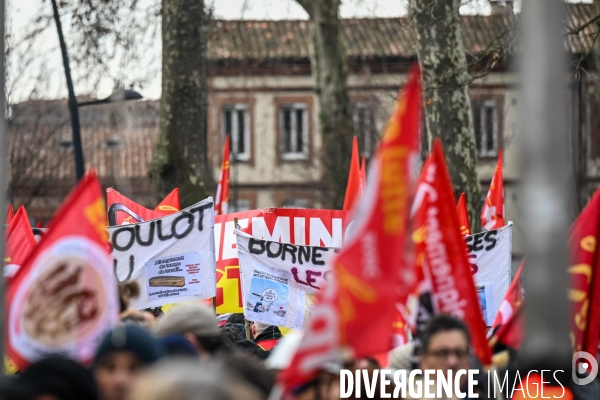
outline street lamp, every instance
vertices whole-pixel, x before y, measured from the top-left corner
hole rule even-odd
[[[70,71],[68,56],[56,0],[52,0],[53,13],[57,29],[64,67],[68,93],[68,103],[71,116],[71,122],[73,134],[73,143],[75,163],[76,177],[77,182],[84,174],[84,162],[81,141],[78,107],[91,105],[102,104],[113,102],[129,100],[137,100],[142,98],[142,95],[132,90],[119,90],[108,97],[103,99],[89,101],[78,103],[75,96],[73,84]]]

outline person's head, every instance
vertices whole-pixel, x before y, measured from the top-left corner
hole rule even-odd
[[[150,334],[140,327],[130,324],[118,326],[106,335],[97,350],[93,368],[94,376],[98,385],[101,400],[120,400],[126,398],[133,378],[142,368],[158,360],[163,352],[161,346]]]
[[[236,342],[240,341],[244,339],[240,331],[237,327],[230,325],[225,325],[219,329],[223,340],[223,344],[229,348]]]
[[[0,388],[0,398],[8,400],[20,400],[24,399],[39,400],[74,400],[85,399],[94,400],[98,399],[98,391],[91,373],[82,366],[74,361],[60,357],[49,357],[33,364],[23,371],[21,375],[5,380]]]
[[[244,324],[245,322],[245,318],[243,313],[232,313],[227,320],[228,323],[237,323]]]
[[[447,315],[439,315],[431,318],[422,332],[420,336],[421,345],[419,365],[422,370],[427,369],[431,369],[447,371],[452,371],[454,376],[457,371],[461,369],[468,369],[470,364],[470,336],[466,325],[461,321],[454,317]]]
[[[252,325],[252,334],[255,339],[258,336],[268,328],[271,326],[271,325],[259,322],[253,322]]]
[[[157,322],[155,332],[160,338],[172,334],[178,334],[183,336],[194,345],[201,357],[211,357],[222,347],[223,341],[217,323],[216,316],[213,310],[203,303],[198,302],[182,304],[172,308],[169,312],[161,317]]]
[[[259,400],[261,397],[256,390],[245,382],[234,373],[224,368],[220,364],[213,361],[204,363],[197,360],[187,359],[172,359],[161,362],[139,377],[133,385],[130,400],[162,400],[166,399],[177,400]]]

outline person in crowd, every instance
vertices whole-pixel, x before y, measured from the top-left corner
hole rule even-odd
[[[247,337],[246,338],[245,318],[243,314],[244,313],[234,313],[229,316],[224,326],[230,326],[234,327],[239,330],[244,339],[251,339]]]
[[[226,369],[236,374],[248,384],[258,391],[262,398],[267,398],[275,382],[276,372],[266,368],[263,361],[256,358],[246,353],[238,351],[233,351],[222,355],[219,360]]]
[[[60,357],[49,357],[33,364],[24,370],[22,374],[8,378],[0,386],[0,398],[6,400],[98,400],[98,390],[91,373],[84,367],[72,360]]]
[[[196,360],[184,359],[170,359],[158,364],[139,377],[134,384],[131,395],[130,400],[259,400],[267,397],[261,396],[258,391],[248,384],[237,375],[220,364],[214,361],[202,363]]]
[[[254,338],[254,342],[263,350],[269,352],[276,346],[278,342],[283,336],[278,327],[276,326],[265,324],[258,322],[254,322],[252,325],[252,334]]]
[[[93,373],[98,385],[101,400],[126,400],[133,378],[142,368],[156,362],[163,354],[163,350],[158,342],[146,331],[140,327],[132,324],[119,325],[105,336],[97,350],[93,366]]]
[[[174,357],[172,356],[181,357],[198,357],[199,355],[196,349],[184,336],[177,334],[173,334],[160,338],[159,341],[162,345],[165,351],[165,356]]]
[[[260,360],[264,360],[268,357],[269,353],[262,349],[261,347],[251,340],[244,339],[233,343],[232,348],[237,350],[248,354]]]
[[[244,340],[244,338],[238,329],[232,326],[225,325],[219,328],[222,337],[223,343],[227,348],[231,348],[234,344],[239,341]]]
[[[221,334],[217,325],[216,316],[213,310],[203,303],[197,302],[191,303],[181,304],[173,308],[166,314],[159,318],[155,327],[156,336],[163,337],[173,334],[178,334],[184,336],[194,347],[201,358],[210,358],[216,355],[223,347],[223,342]]]
[[[389,368],[393,370],[406,370],[408,374],[415,367],[414,362],[414,355],[415,349],[414,342],[411,341],[401,346],[397,347],[393,349],[389,352]]]

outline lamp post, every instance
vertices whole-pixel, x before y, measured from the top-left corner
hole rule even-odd
[[[56,0],[51,0],[52,4],[54,17],[57,29],[68,91],[68,104],[71,117],[72,132],[75,163],[76,178],[77,182],[84,174],[84,162],[81,141],[78,107],[91,105],[102,104],[118,101],[131,100],[137,100],[142,98],[141,94],[131,90],[121,90],[116,92],[104,99],[89,101],[78,103],[74,92],[65,40],[63,34]]]

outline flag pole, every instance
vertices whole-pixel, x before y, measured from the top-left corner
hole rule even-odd
[[[0,92],[3,96],[0,96],[0,111],[1,113],[0,124],[0,210],[6,210],[6,205],[7,201],[6,197],[7,189],[7,172],[6,168],[8,164],[7,156],[6,152],[8,141],[6,133],[6,113],[7,111],[5,83],[5,41],[3,35],[0,41],[0,52],[2,59],[0,66]],[[4,349],[5,339],[5,286],[3,277],[0,277],[0,360],[2,367],[2,372],[0,375],[4,375],[5,371],[4,367],[5,353]],[[0,32],[5,33],[5,2],[0,0]],[[4,239],[0,241],[0,259],[4,261],[5,243]]]
[[[559,381],[566,383],[570,377],[572,353],[569,338],[570,323],[567,297],[568,267],[567,241],[570,222],[569,218],[572,175],[569,166],[567,83],[569,78],[567,71],[567,59],[564,49],[563,17],[565,8],[561,1],[529,0],[523,3],[522,25],[523,50],[521,54],[521,103],[520,124],[521,172],[523,177],[520,200],[524,244],[528,271],[524,278],[527,297],[525,308],[525,339],[521,350],[519,364],[522,371],[549,369],[566,371]]]

